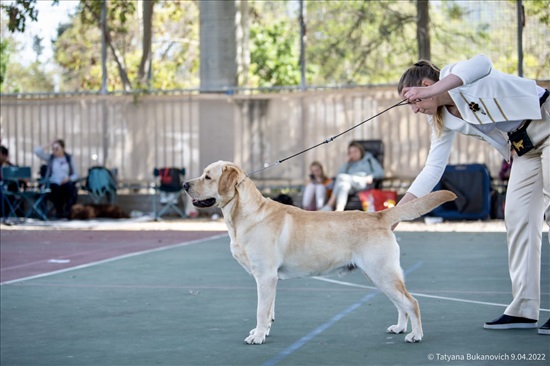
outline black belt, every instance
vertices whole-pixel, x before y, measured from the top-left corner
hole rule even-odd
[[[544,93],[540,98],[540,106],[542,106],[548,98],[550,96],[550,92],[547,88]]]
[[[516,152],[519,157],[530,151],[534,148],[533,144],[526,131],[532,120],[529,119],[524,121],[519,128],[512,132],[509,132],[508,135],[511,146]],[[542,105],[548,98],[550,94],[549,90],[545,90],[544,94],[540,97],[540,105]]]

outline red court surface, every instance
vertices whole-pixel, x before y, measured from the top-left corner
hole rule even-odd
[[[217,231],[111,231],[76,230],[0,230],[0,283],[6,282],[104,260],[133,253],[149,250],[216,236],[224,233]]]

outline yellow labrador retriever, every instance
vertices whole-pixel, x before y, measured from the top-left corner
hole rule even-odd
[[[359,267],[381,291],[385,293],[398,309],[398,322],[386,330],[391,333],[405,333],[409,316],[411,320],[412,330],[404,339],[408,342],[420,342],[423,336],[419,306],[417,301],[406,291],[400,261],[399,247],[390,227],[401,220],[411,220],[427,213],[441,204],[457,197],[450,191],[438,191],[403,205],[378,212],[368,213],[357,211],[333,212],[311,212],[295,207],[281,204],[263,196],[241,168],[230,162],[219,161],[208,166],[200,177],[183,184],[195,207],[202,208],[216,206],[222,210],[231,241],[230,247],[233,256],[256,279],[258,300],[257,309],[257,324],[244,341],[248,344],[262,344],[269,334],[274,315],[275,294],[278,279],[284,279],[321,275],[336,271],[346,272]]]

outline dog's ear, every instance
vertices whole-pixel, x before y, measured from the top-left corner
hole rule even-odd
[[[238,169],[236,167],[229,165],[224,165],[222,168],[222,174],[220,177],[218,185],[218,193],[222,196],[227,193],[237,185],[239,173]]]

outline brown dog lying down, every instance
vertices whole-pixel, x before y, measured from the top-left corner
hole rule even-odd
[[[108,204],[90,204],[84,205],[80,204],[76,204],[72,206],[70,214],[70,219],[75,220],[81,220],[97,218],[129,218],[129,215],[124,212],[119,206]]]
[[[419,306],[417,301],[406,290],[400,262],[400,251],[391,226],[403,220],[411,220],[429,212],[444,202],[453,200],[457,197],[450,191],[438,191],[405,204],[374,213],[355,211],[334,212],[306,211],[296,207],[285,205],[264,197],[242,170],[233,163],[220,161],[208,166],[200,177],[186,182],[183,186],[197,208],[217,206],[222,210],[231,241],[230,248],[234,257],[256,280],[258,297],[256,326],[244,340],[249,344],[263,344],[269,333],[274,317],[274,306],[277,281],[283,279],[321,275],[336,271],[343,273],[359,268],[391,300],[398,310],[398,322],[386,330],[391,333],[405,333],[409,316],[411,320],[412,330],[404,339],[408,342],[420,342],[423,336]]]

